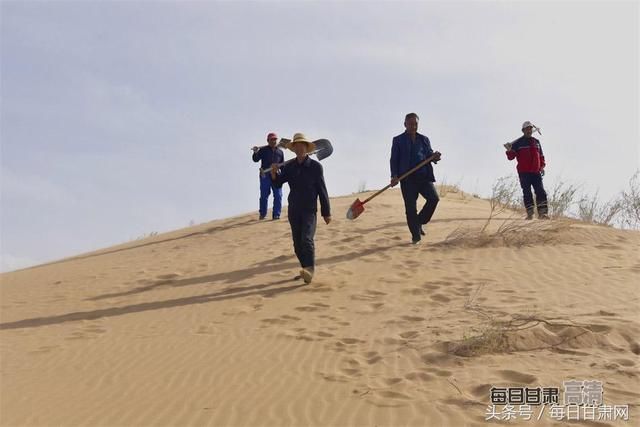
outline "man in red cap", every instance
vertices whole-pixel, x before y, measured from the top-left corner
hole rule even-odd
[[[546,164],[540,141],[532,136],[535,127],[530,121],[525,121],[522,126],[522,130],[523,136],[512,142],[504,144],[508,160],[517,159],[517,169],[522,190],[523,190],[523,199],[527,214],[527,219],[532,220],[534,213],[534,207],[536,207],[539,219],[548,219],[547,195],[543,185],[542,178]],[[535,205],[532,190],[531,190],[532,186],[535,193]]]
[[[271,177],[270,173],[264,173],[260,172],[260,190],[259,213],[259,220],[266,219],[269,194],[273,191],[273,204],[272,219],[276,220],[280,219],[282,202],[282,188],[274,186]],[[261,170],[270,169],[272,164],[280,164],[284,162],[284,154],[282,150],[276,146],[278,138],[276,133],[272,132],[267,135],[268,146],[259,147],[255,146],[252,148],[253,152],[252,158],[255,163],[261,161]]]

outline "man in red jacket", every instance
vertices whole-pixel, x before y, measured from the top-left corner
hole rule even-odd
[[[531,186],[535,193],[535,204],[540,219],[548,219],[547,195],[543,186],[542,178],[546,164],[543,152],[539,141],[532,136],[534,127],[531,122],[525,121],[522,126],[522,131],[524,135],[511,143],[504,144],[506,150],[506,155],[509,160],[517,159],[517,169],[522,190],[524,203],[527,213],[527,219],[532,219],[534,212],[534,201]]]

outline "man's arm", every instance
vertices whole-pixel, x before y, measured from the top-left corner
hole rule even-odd
[[[391,181],[391,185],[394,186],[397,184],[397,180],[399,171],[399,155],[400,157],[399,151],[400,151],[399,147],[399,143],[397,139],[393,138],[390,160]]]
[[[288,181],[288,178],[286,172],[286,166],[280,166],[274,162],[271,166],[271,174],[272,184],[277,188],[281,188],[284,183]]]
[[[319,196],[321,208],[321,216],[325,218],[331,216],[330,207],[330,202],[323,174],[323,168],[321,164],[317,162],[317,171],[318,175],[316,181],[316,189]]]
[[[542,171],[545,169],[546,165],[546,163],[544,155],[541,144],[540,144],[538,140],[538,145],[540,153],[540,157],[541,171]]]
[[[257,147],[253,147],[253,153],[252,158],[254,162],[259,162],[261,159],[262,149]]]

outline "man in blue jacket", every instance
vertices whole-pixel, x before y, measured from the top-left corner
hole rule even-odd
[[[281,187],[285,182],[289,183],[290,191],[288,199],[288,217],[291,229],[294,249],[296,255],[302,268],[298,277],[303,279],[306,283],[310,283],[314,275],[315,263],[315,251],[314,238],[316,230],[318,199],[320,203],[321,215],[327,225],[331,222],[330,203],[324,179],[323,168],[319,162],[310,158],[307,153],[315,150],[314,144],[303,133],[296,133],[290,143],[286,146],[296,154],[296,158],[279,167],[274,163],[271,168],[271,177],[276,187]]]
[[[438,203],[439,199],[434,183],[435,179],[431,162],[423,166],[400,182],[402,194],[404,201],[407,224],[412,236],[412,244],[418,244],[421,240],[421,236],[425,235],[422,226],[430,221]],[[407,172],[432,155],[436,156],[432,163],[437,163],[440,158],[441,154],[432,150],[429,139],[424,135],[417,133],[419,118],[416,113],[408,113],[404,120],[405,132],[393,138],[390,162],[391,176],[391,186],[397,185],[400,176]],[[418,214],[417,209],[417,204],[418,194],[427,199],[425,204]]]
[[[259,219],[264,220],[267,214],[268,198],[272,190],[273,192],[273,206],[272,219],[276,220],[280,219],[282,202],[282,189],[273,185],[270,173],[261,173],[259,177],[260,181]],[[255,163],[261,161],[261,170],[271,168],[271,164],[280,164],[284,162],[284,154],[282,150],[276,146],[277,140],[277,135],[272,132],[267,135],[268,146],[259,147],[255,146],[252,149],[253,153],[252,158]]]

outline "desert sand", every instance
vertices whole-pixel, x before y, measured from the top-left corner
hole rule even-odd
[[[0,275],[0,424],[4,426],[444,426],[487,425],[485,421],[491,387],[560,387],[570,379],[602,381],[606,404],[629,405],[629,421],[599,421],[588,425],[640,425],[640,386],[638,365],[640,350],[640,233],[570,221],[516,221],[518,234],[481,240],[470,234],[451,239],[453,231],[480,229],[488,214],[488,202],[459,192],[448,193],[442,199],[422,245],[412,246],[405,222],[401,194],[391,189],[367,205],[364,214],[350,222],[344,215],[358,194],[332,199],[333,222],[327,226],[319,220],[316,238],[317,271],[310,286],[292,279],[299,272],[286,221],[258,221],[256,213],[211,222],[44,265]],[[503,420],[502,425],[569,425],[544,414],[540,420]],[[488,231],[494,234],[501,221],[492,221]]]

